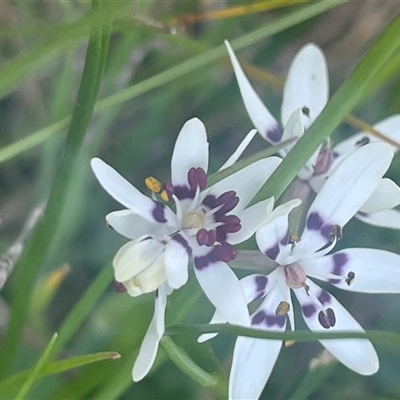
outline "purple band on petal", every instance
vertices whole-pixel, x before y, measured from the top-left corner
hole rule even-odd
[[[281,244],[285,246],[289,244],[290,240],[290,234],[289,230],[288,230],[285,236],[280,240],[280,244]]]
[[[186,250],[189,255],[189,256],[192,254],[192,250],[187,241],[182,235],[178,234],[177,234],[173,236],[172,240],[174,240],[182,245]]]
[[[331,224],[327,224],[323,226],[320,231],[322,235],[323,236],[328,239],[330,239],[333,227],[333,225]]]
[[[268,277],[267,277],[263,275],[259,275],[255,277],[255,279],[256,289],[252,301],[262,298],[265,294],[265,290],[267,286],[268,282]]]
[[[318,299],[321,303],[321,304],[325,306],[326,305],[331,303],[331,295],[327,292],[324,290],[322,290],[318,297]]]
[[[334,266],[332,272],[332,274],[342,276],[343,274],[343,268],[346,264],[348,261],[348,255],[345,253],[335,253],[332,258]],[[337,284],[342,280],[340,279],[330,279],[329,282],[333,284]]]
[[[216,197],[213,195],[208,195],[203,199],[202,203],[211,209],[215,208],[216,201]]]
[[[282,138],[283,132],[283,130],[277,125],[275,126],[266,132],[266,138],[270,140],[271,142],[276,143],[280,142]]]
[[[195,190],[194,190],[187,186],[182,185],[178,185],[174,187],[174,193],[177,197],[179,200],[188,199],[193,199],[195,195]]]
[[[285,324],[286,320],[286,317],[284,316],[267,315],[265,320],[267,327],[272,327],[275,325],[276,325],[281,328],[283,328]]]
[[[251,325],[258,325],[262,323],[265,320],[266,316],[265,312],[261,310],[252,317],[251,321]]]
[[[267,250],[265,253],[270,259],[275,260],[276,260],[277,257],[280,251],[280,249],[279,244],[276,244],[275,246]]]
[[[210,264],[210,260],[208,256],[202,256],[198,257],[195,257],[194,260],[194,264],[196,269],[201,270],[209,266]]]
[[[306,225],[308,229],[313,230],[320,230],[320,229],[323,225],[323,221],[321,217],[318,212],[312,212],[307,219]]]
[[[302,311],[305,317],[307,318],[311,318],[317,311],[317,309],[315,305],[313,304],[307,304],[302,306]]]
[[[155,220],[160,223],[166,223],[167,221],[164,214],[165,206],[164,204],[158,202],[154,202],[155,207],[154,208],[152,214]]]

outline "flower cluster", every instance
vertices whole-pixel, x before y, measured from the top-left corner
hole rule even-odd
[[[210,323],[230,323],[259,329],[284,332],[288,320],[291,330],[296,329],[292,294],[297,298],[305,324],[313,331],[341,331],[364,332],[360,325],[333,295],[315,283],[314,279],[329,283],[343,290],[372,293],[400,293],[400,256],[384,250],[353,248],[332,252],[348,221],[354,217],[374,225],[400,229],[400,212],[394,209],[400,202],[400,187],[384,176],[391,163],[395,149],[368,133],[363,132],[335,146],[328,142],[317,150],[298,174],[300,184],[317,193],[308,210],[304,210],[305,202],[292,190],[292,199],[275,207],[273,198],[252,204],[253,198],[279,165],[282,159],[294,146],[293,142],[279,151],[280,157],[269,157],[254,162],[211,185],[208,184],[208,142],[204,124],[197,117],[186,122],[178,136],[171,159],[171,180],[163,183],[152,177],[145,180],[151,194],[148,198],[98,157],[91,161],[92,169],[103,188],[126,209],[112,212],[106,216],[107,225],[130,240],[118,250],[113,261],[117,289],[133,296],[155,292],[154,315],[144,339],[133,369],[133,380],[138,381],[148,373],[156,357],[159,342],[165,332],[165,313],[168,295],[183,286],[189,280],[189,265],[193,265],[194,273],[204,292],[216,309]],[[328,101],[329,89],[327,66],[323,53],[316,45],[309,44],[302,48],[292,63],[284,90],[280,125],[264,105],[248,81],[230,45],[226,43],[243,99],[251,120],[263,138],[275,146],[288,139],[300,137],[320,114]],[[270,375],[283,342],[239,336],[235,345],[229,383],[229,397],[235,399],[259,397]],[[375,373],[379,367],[378,356],[372,344],[366,339],[320,340],[329,352],[347,367],[366,376]],[[254,235],[260,251],[259,261],[274,268],[269,274],[251,274],[239,280],[229,265],[237,256],[236,246]],[[374,127],[393,139],[400,139],[400,116],[396,115],[380,122]],[[304,212],[303,234],[297,236],[289,222],[289,214],[298,208]],[[247,143],[255,135],[252,131],[222,169],[235,164]],[[257,308],[251,315],[247,305],[257,300]],[[208,340],[217,334],[205,334],[198,341]]]

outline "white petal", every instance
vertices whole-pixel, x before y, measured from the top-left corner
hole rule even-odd
[[[164,259],[164,254],[161,254],[152,265],[133,278],[134,284],[140,289],[142,293],[148,293],[152,292],[156,290],[165,283],[167,278],[166,273]]]
[[[233,189],[236,193],[240,200],[233,213],[244,209],[282,161],[279,157],[269,157],[257,161],[251,164],[235,173],[220,181],[211,187],[208,193],[217,197],[222,194]]]
[[[366,213],[371,213],[381,211],[386,209],[390,209],[400,204],[400,189],[391,179],[384,178],[379,182],[378,186],[374,192],[370,197],[363,205],[359,211]]]
[[[254,137],[257,133],[257,129],[252,129],[246,136],[235,151],[228,159],[219,170],[220,171],[229,167],[233,165],[240,157]]]
[[[159,341],[162,337],[164,332],[165,320],[166,294],[164,288],[160,288],[157,295],[156,295],[154,315],[143,341],[137,358],[134,365],[132,373],[133,380],[136,382],[144,378],[150,370],[156,357]]]
[[[297,109],[307,107],[310,111],[310,116],[309,120],[305,119],[309,127],[326,105],[329,95],[329,85],[327,65],[324,55],[320,48],[314,44],[309,43],[300,50],[295,57],[290,67],[284,90],[282,109],[282,124],[285,126],[291,114]]]
[[[171,180],[174,185],[184,185],[188,186],[188,173],[191,167],[202,168],[207,174],[208,166],[208,146],[206,129],[203,123],[197,118],[193,118],[186,122],[180,132],[174,147],[171,163]]]
[[[262,224],[266,222],[266,219],[271,212],[275,199],[271,198],[260,202],[248,208],[235,214],[241,219],[241,228],[238,232],[234,233],[227,233],[227,242],[234,245],[243,242],[251,237],[254,233]]]
[[[134,241],[130,241],[121,247],[114,258],[113,263],[115,271],[115,277],[117,281],[122,282],[127,280],[133,277],[147,268],[156,261],[156,260],[163,252],[165,247],[162,243],[150,236],[143,236],[140,240]]]
[[[344,290],[359,292],[376,293],[400,293],[400,255],[390,252],[376,249],[360,248],[350,248],[322,258],[307,261],[313,268],[317,268],[324,272],[335,274],[343,279],[323,279]],[[349,272],[353,272],[355,276],[353,281],[350,285],[345,282]],[[313,275],[321,280],[321,276]]]
[[[99,158],[93,158],[91,161],[91,166],[98,180],[105,190],[116,200],[123,205],[142,217],[151,222],[155,221],[161,223],[168,223],[176,226],[175,216],[170,209],[163,204],[156,202],[145,196],[126,180],[116,171]]]
[[[256,233],[256,241],[261,252],[271,259],[281,264],[286,264],[292,262],[290,259],[291,245],[284,239],[288,238],[289,230],[288,216],[291,210],[296,207],[302,202],[298,199],[294,199],[276,208],[269,216],[265,225],[258,229]]]
[[[347,367],[362,375],[371,375],[377,371],[379,367],[379,361],[375,350],[370,341],[365,339],[332,339],[330,340],[320,340],[321,344],[334,356]],[[341,332],[345,331],[358,332],[365,332],[358,323],[342,305],[331,295],[321,289],[308,279],[307,283],[312,291],[318,298],[323,300],[323,304],[326,308],[330,308],[334,311],[336,318],[336,322],[334,326],[330,328],[328,332]],[[318,320],[319,309],[318,311],[314,305],[314,313],[311,307],[312,304],[304,289],[293,289],[302,307],[303,317],[308,327],[315,332],[327,332],[328,330],[321,326]]]
[[[223,316],[228,322],[247,326],[250,322],[246,299],[241,285],[237,277],[227,264],[221,261],[217,261],[206,266],[200,269],[195,267],[196,276],[204,292],[214,306]]]
[[[333,225],[345,226],[348,221],[362,206],[375,190],[391,162],[393,155],[393,150],[385,143],[374,143],[363,146],[344,159],[327,180],[311,205],[306,218],[306,226],[302,238],[303,246],[307,243],[308,247],[316,250],[327,243]]]
[[[261,274],[257,274],[249,275],[245,277],[240,280],[246,299],[247,304],[248,304],[257,299],[263,298],[274,286],[276,282],[276,269],[267,276]],[[226,320],[217,309],[209,323],[211,324],[222,323],[226,323]],[[218,335],[216,333],[211,333],[207,334],[203,334],[198,338],[198,342],[203,342],[211,339]]]
[[[138,239],[140,237],[147,234],[151,235],[151,234],[155,233],[160,229],[160,225],[154,222],[148,221],[139,215],[130,210],[126,209],[124,210],[116,211],[109,213],[106,217],[107,224],[113,229],[120,234],[132,240]]]
[[[240,65],[229,43],[226,40],[225,42],[238,83],[242,98],[249,116],[254,125],[263,138],[272,143],[276,144],[280,142],[282,132],[276,120],[265,106],[249,82]]]
[[[169,285],[174,289],[180,288],[182,286],[187,282],[188,278],[188,268],[189,256],[187,248],[182,245],[181,243],[176,240],[172,239],[166,246],[165,255],[164,254],[166,272],[167,280]]]
[[[260,395],[272,371],[274,365],[279,354],[282,343],[280,340],[273,340],[259,339],[247,337],[238,337],[235,345],[231,371],[229,381],[229,399],[257,399]],[[258,322],[265,316],[264,320],[258,324],[252,326],[252,328],[275,331],[285,331],[286,323],[282,325],[276,323],[271,326],[267,326],[268,323],[266,318],[270,318],[271,321],[276,319],[275,314],[276,308],[283,299],[279,290],[272,290],[266,298],[260,308],[253,314],[252,320]],[[261,318],[257,317],[261,315]]]
[[[394,229],[400,229],[400,212],[397,210],[384,210],[382,211],[363,215],[359,213],[356,214],[355,217],[360,220],[371,225],[376,226]]]
[[[302,118],[303,114],[301,109],[298,109],[293,112],[285,125],[284,132],[283,131],[282,142],[293,138],[299,139],[303,135],[305,130],[304,125]],[[293,148],[296,143],[295,141],[284,148],[288,152],[292,148]]]

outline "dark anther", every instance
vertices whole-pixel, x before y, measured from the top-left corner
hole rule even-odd
[[[366,136],[360,139],[360,140],[356,142],[356,146],[361,147],[366,145],[370,143],[370,139]]]
[[[123,293],[127,291],[127,290],[124,285],[120,282],[115,281],[114,283],[114,287],[116,291],[116,292],[121,293]]]
[[[343,235],[343,229],[342,227],[338,225],[334,225],[331,230],[329,239],[332,243],[335,239],[338,241],[342,239]]]
[[[347,279],[346,277],[345,281],[349,287],[354,281],[355,277],[355,273],[352,271],[350,271],[347,275]]]
[[[305,105],[302,109],[302,113],[307,117],[310,117],[310,109],[307,107]]]
[[[336,324],[336,319],[334,311],[330,308],[329,307],[326,311],[326,315],[323,311],[320,311],[318,315],[318,319],[322,327],[325,327],[323,328],[328,329]]]

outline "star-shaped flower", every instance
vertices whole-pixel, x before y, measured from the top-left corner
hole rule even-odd
[[[95,158],[91,161],[92,169],[103,188],[127,209],[110,213],[106,218],[109,225],[131,240],[120,248],[113,261],[116,282],[121,282],[131,296],[156,291],[155,313],[145,338],[133,372],[134,380],[140,380],[146,375],[154,360],[159,342],[164,332],[164,317],[167,294],[185,284],[188,278],[188,259],[193,258],[196,277],[208,298],[227,320],[233,323],[250,324],[247,305],[241,285],[235,274],[226,263],[237,257],[234,245],[250,238],[271,210],[273,200],[265,200],[250,207],[246,207],[282,160],[276,156],[257,161],[207,188],[208,146],[205,126],[199,119],[193,118],[184,125],[177,139],[171,160],[171,181],[162,185],[151,177],[147,184],[153,191],[153,199],[145,196],[102,160]],[[234,159],[240,154],[235,153]]]
[[[246,109],[251,120],[263,138],[272,144],[276,145],[293,137],[289,129],[282,130],[287,124],[291,115],[298,109],[303,109],[303,123],[306,130],[319,115],[327,103],[329,96],[329,82],[327,65],[324,54],[319,47],[312,43],[305,45],[296,55],[290,67],[285,84],[281,109],[281,126],[263,103],[251,85],[244,73],[229,43],[225,41]],[[361,132],[331,148],[330,142],[323,148],[318,149],[299,173],[299,178],[306,181],[315,191],[319,190],[325,180],[334,170],[345,157],[359,147],[373,141],[380,141],[376,137],[365,132]],[[400,204],[400,188],[392,181],[386,178],[380,184],[369,200],[354,217],[370,224],[385,227],[400,229],[400,212],[392,208]],[[394,115],[378,123],[373,127],[386,136],[400,143],[400,115]],[[284,148],[280,153],[283,157],[291,150],[295,142]],[[298,138],[299,130],[295,130]]]
[[[308,210],[302,239],[292,237],[289,232],[288,213],[300,204],[298,200],[293,200],[275,209],[269,216],[269,221],[256,232],[257,243],[268,264],[275,263],[275,269],[268,275],[257,274],[245,277],[241,282],[248,302],[265,298],[251,317],[251,326],[256,329],[282,331],[286,330],[286,317],[290,320],[291,330],[295,329],[291,292],[293,292],[301,306],[303,318],[310,329],[317,332],[325,330],[363,332],[362,328],[344,307],[329,293],[313,282],[310,278],[328,282],[344,290],[372,293],[400,293],[400,256],[383,250],[354,248],[347,249],[328,255],[341,235],[341,230],[374,191],[391,162],[393,154],[389,145],[374,142],[355,151],[342,162],[327,180]],[[229,387],[230,399],[258,398],[267,381],[280,351],[282,341],[238,337],[235,345]],[[364,339],[337,339],[320,341],[336,358],[349,368],[361,374],[368,375],[377,371],[379,364],[377,355],[371,343]],[[222,322],[223,318],[217,314],[217,322]]]

